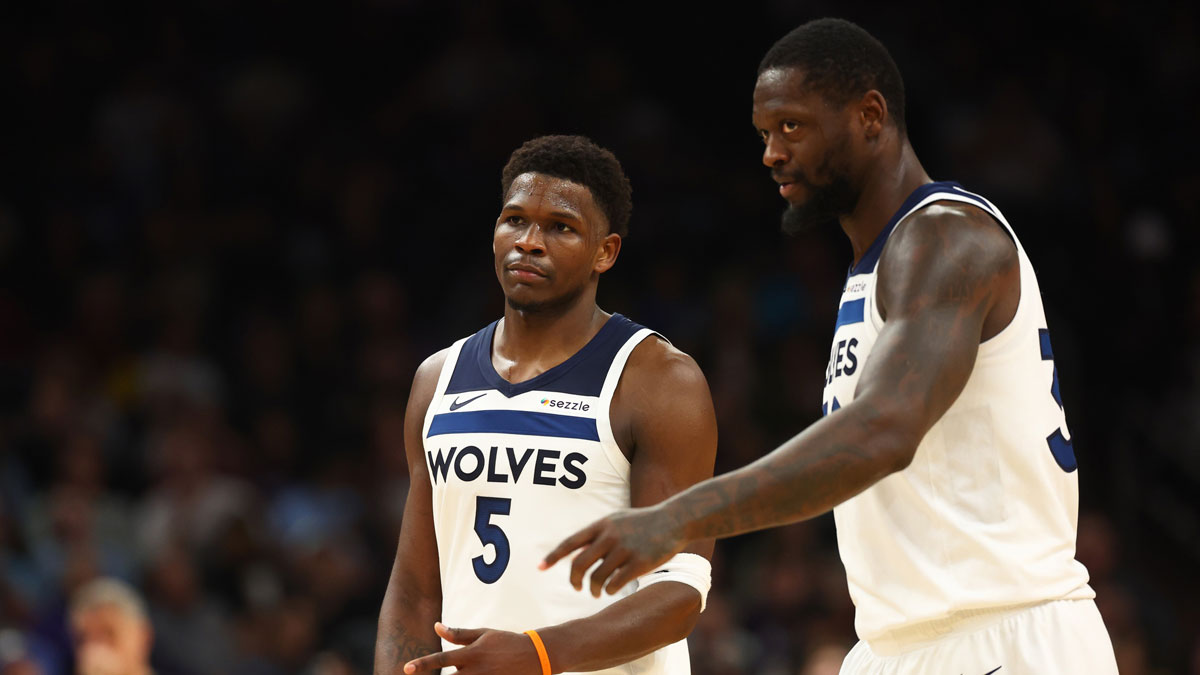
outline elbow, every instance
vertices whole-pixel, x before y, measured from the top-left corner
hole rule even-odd
[[[698,622],[701,611],[701,599],[697,593],[694,602],[688,609],[687,613],[682,620],[678,622],[676,634],[672,636],[671,644],[686,639],[694,629]]]
[[[863,427],[867,437],[865,444],[878,459],[877,465],[882,473],[880,478],[905,469],[911,464],[926,430],[918,423],[919,417],[911,408],[890,403],[880,406],[865,406],[866,412]]]
[[[679,593],[668,611],[667,620],[660,622],[664,629],[658,638],[660,643],[654,649],[658,649],[685,639],[691,634],[698,622],[701,611],[701,598],[699,593],[696,589],[680,584],[685,587],[679,589]]]

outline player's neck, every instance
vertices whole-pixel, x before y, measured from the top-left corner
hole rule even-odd
[[[841,226],[851,241],[855,265],[859,261],[909,195],[919,187],[931,181],[907,140],[901,140],[891,157],[872,163],[854,212],[840,219]]]
[[[558,310],[524,311],[506,305],[505,317],[496,328],[492,348],[492,362],[498,374],[510,383],[518,383],[532,378],[567,360],[589,342],[610,317],[596,305],[594,292],[584,294],[575,302]]]

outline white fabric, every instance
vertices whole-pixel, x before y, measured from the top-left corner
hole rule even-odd
[[[1047,326],[1035,273],[1027,254],[1017,241],[1020,264],[1020,302],[1010,326],[980,346],[974,367],[962,393],[922,440],[910,465],[834,509],[840,551],[856,612],[856,632],[867,641],[901,628],[945,618],[957,612],[1060,599],[1094,598],[1086,569],[1074,559],[1078,501],[1078,474],[1059,467],[1046,440],[1057,431],[1070,438],[1063,412],[1052,393],[1054,362],[1043,358],[1040,331]],[[836,331],[823,400],[829,415],[853,401],[858,380],[884,323],[876,302],[876,268],[848,277],[842,298],[843,316]],[[946,184],[904,213],[895,229],[910,225],[904,218],[934,201],[951,200],[986,209],[1017,240],[1003,216],[986,200]],[[862,313],[845,311],[848,303],[857,303]]]
[[[995,611],[966,616],[946,633],[925,635],[927,639],[914,642],[902,641],[903,648],[884,640],[887,649],[876,649],[874,643],[859,642],[847,656],[840,671],[840,675],[924,675],[932,673],[951,673],[958,675],[1114,675],[1118,672],[1111,642],[1094,601],[1089,599],[1052,601],[1009,611]]]
[[[706,607],[706,600],[711,587],[711,562],[706,558],[696,554],[681,552],[674,556],[660,567],[636,579],[640,590],[650,585],[666,581],[673,581],[687,585],[697,590],[701,598],[701,613]]]
[[[536,389],[508,397],[494,388],[445,395],[466,340],[457,341],[449,352],[425,420],[423,438],[433,493],[432,498],[443,595],[442,622],[452,627],[501,629],[516,632],[542,628],[591,615],[635,591],[631,584],[617,594],[594,598],[587,590],[577,591],[569,583],[570,559],[564,560],[544,572],[537,569],[540,560],[564,538],[601,517],[630,506],[630,465],[614,439],[609,420],[609,403],[631,351],[653,332],[643,328],[630,336],[610,362],[599,397]],[[437,415],[453,414],[454,410],[543,413],[595,420],[599,441],[538,435],[465,432],[430,436],[431,424]],[[626,664],[596,672],[605,675],[688,675],[691,666],[685,639]],[[483,544],[479,531],[493,532],[496,527],[506,538],[510,558],[499,578],[487,583],[476,574],[474,559],[493,566],[498,558],[495,544]],[[479,498],[507,502],[508,513],[481,511]],[[458,460],[462,448],[477,447],[486,466],[477,474],[476,457]],[[446,458],[452,449],[456,453],[443,474],[433,458]],[[443,640],[444,650],[458,647]]]

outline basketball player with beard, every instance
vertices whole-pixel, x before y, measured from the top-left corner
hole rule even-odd
[[[854,252],[838,311],[819,421],[747,467],[700,483],[661,504],[619,512],[571,536],[546,556],[544,568],[582,547],[570,566],[572,584],[579,589],[589,568],[591,594],[613,593],[696,539],[723,537],[812,518],[833,509],[860,640],[843,663],[842,673],[915,674],[1117,673],[1113,652],[1083,566],[1074,559],[1078,506],[1077,462],[1066,423],[1041,296],[1032,264],[1007,221],[990,201],[952,182],[935,182],[925,172],[906,135],[903,82],[885,47],[857,25],[833,18],[803,24],[777,42],[761,61],[753,101],[753,123],[765,146],[762,158],[787,203],[783,228],[791,232],[837,220]]]

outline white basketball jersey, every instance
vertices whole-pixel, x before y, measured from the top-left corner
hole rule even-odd
[[[834,509],[840,551],[856,611],[856,632],[866,642],[913,625],[947,618],[957,612],[1060,599],[1093,597],[1086,569],[1074,559],[1077,524],[1078,490],[1075,458],[1065,420],[1040,292],[1032,265],[1007,221],[989,201],[947,181],[920,186],[906,201],[848,275],[837,318],[821,408],[829,415],[853,400],[858,378],[884,322],[876,304],[876,266],[889,235],[913,212],[936,201],[962,202],[983,209],[999,222],[1017,245],[1020,269],[1020,302],[1011,324],[981,345],[963,392],[923,438],[910,465]]]
[[[630,352],[652,332],[615,313],[589,343],[565,362],[526,382],[511,385],[496,373],[490,357],[496,322],[451,347],[424,422],[424,447],[432,488],[433,511],[442,586],[442,622],[453,627],[490,628],[521,632],[589,616],[634,591],[630,589],[596,599],[588,591],[575,591],[569,582],[569,558],[546,571],[536,569],[542,558],[567,536],[615,510],[630,507],[630,464],[613,437],[609,413],[611,400]],[[680,641],[625,665],[597,672],[614,675],[674,675],[691,673],[686,641]],[[445,650],[456,646],[443,641]]]

